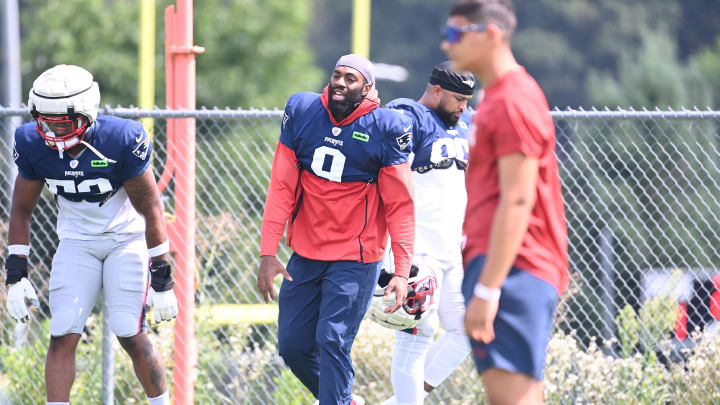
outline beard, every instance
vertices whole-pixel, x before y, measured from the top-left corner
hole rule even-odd
[[[332,96],[334,91],[337,87],[329,85],[328,92],[329,95],[328,100],[328,107],[335,118],[340,118],[342,119],[348,116],[353,112],[364,97],[362,93],[363,89],[362,87],[355,89],[346,88],[345,100],[339,101],[334,100]]]
[[[448,127],[452,127],[456,125],[460,117],[454,116],[455,111],[451,111],[447,110],[443,104],[440,104],[436,111],[438,115],[441,119]]]

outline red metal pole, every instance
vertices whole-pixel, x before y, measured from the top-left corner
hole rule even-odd
[[[174,171],[174,188],[176,223],[169,228],[171,243],[175,256],[175,291],[178,301],[179,311],[175,326],[174,366],[173,377],[173,404],[178,405],[192,405],[194,398],[195,369],[197,364],[197,349],[194,334],[194,317],[195,235],[195,118],[190,118],[168,119],[168,139],[172,141],[168,148],[175,164]],[[193,0],[177,0],[177,7],[169,6],[166,10],[166,52],[168,67],[168,108],[195,110],[196,85],[195,66],[195,53],[202,53],[204,49],[193,45]]]

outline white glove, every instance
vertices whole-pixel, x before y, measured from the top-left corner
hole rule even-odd
[[[172,289],[161,292],[157,292],[151,287],[148,294],[146,305],[154,307],[154,319],[156,324],[162,321],[168,321],[176,317],[178,313],[178,307],[175,295]]]
[[[33,287],[27,278],[23,277],[20,281],[8,286],[7,307],[9,314],[18,322],[26,323],[29,319],[28,303],[37,308],[39,307],[39,300]]]

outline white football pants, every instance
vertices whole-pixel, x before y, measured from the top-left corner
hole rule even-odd
[[[406,332],[397,331],[391,370],[392,383],[395,396],[383,404],[412,405],[422,404],[427,395],[424,390],[424,382],[435,388],[443,381],[465,360],[471,349],[464,328],[465,307],[461,287],[464,274],[461,260],[450,262],[441,262],[425,257],[429,265],[435,270],[439,292],[434,297],[439,299],[438,311],[422,321],[417,327],[418,334],[414,335]],[[438,319],[445,332],[436,342],[432,341],[437,331]]]
[[[99,239],[91,241],[68,239],[61,240],[53,259],[49,285],[49,301],[51,314],[50,331],[51,336],[62,336],[71,333],[82,334],[86,321],[98,298],[100,292],[104,290],[104,297],[108,305],[108,316],[112,332],[119,337],[130,337],[144,331],[144,306],[149,284],[149,259],[144,233],[125,240]]]

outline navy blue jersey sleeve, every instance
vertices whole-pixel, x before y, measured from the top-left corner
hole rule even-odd
[[[122,157],[123,161],[122,180],[125,181],[143,173],[148,168],[150,164],[152,152],[152,143],[149,137],[140,123],[135,121],[129,121],[132,123],[126,127],[124,138],[126,143]]]
[[[293,129],[294,117],[294,100],[297,95],[294,94],[290,97],[285,106],[284,112],[282,120],[281,127],[280,142],[289,148],[294,150],[294,133]]]
[[[42,178],[37,175],[28,158],[28,152],[23,142],[23,135],[22,131],[25,127],[19,127],[15,133],[15,139],[13,147],[13,158],[18,169],[18,173],[25,179],[30,180],[39,180]]]
[[[422,145],[424,136],[423,125],[423,113],[418,106],[419,103],[413,100],[405,98],[399,98],[401,99],[396,99],[387,104],[387,106],[398,111],[399,111],[411,120],[413,125],[412,132],[412,140],[411,151],[416,152],[418,148]]]
[[[382,166],[384,167],[404,163],[408,161],[409,154],[412,149],[413,135],[413,120],[398,111],[393,110],[389,110],[391,113],[385,127],[385,135],[383,138],[383,143]]]

